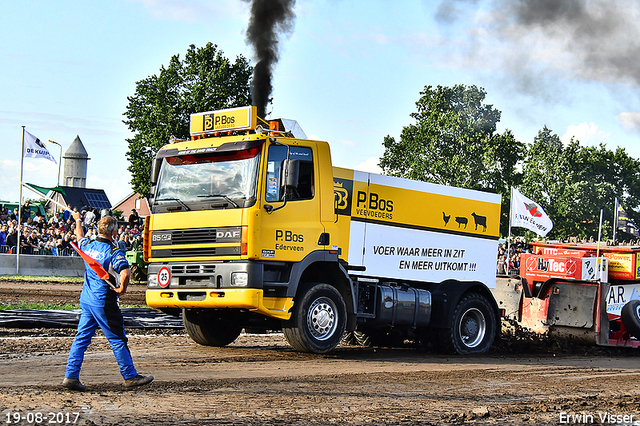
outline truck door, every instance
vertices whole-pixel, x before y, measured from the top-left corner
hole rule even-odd
[[[316,187],[316,164],[312,147],[288,146],[280,144],[272,144],[268,146],[265,183],[262,188],[265,202],[267,212],[272,211],[262,215],[262,223],[260,247],[262,258],[280,261],[299,261],[315,250],[321,250],[326,247],[319,244],[320,237],[325,232],[320,220],[320,197]]]

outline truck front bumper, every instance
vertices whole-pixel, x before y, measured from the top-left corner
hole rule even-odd
[[[166,289],[146,289],[146,304],[154,309],[173,308],[204,309],[243,309],[277,319],[288,320],[291,315],[290,310],[293,305],[293,298],[285,297],[264,297],[262,289],[237,289],[233,288],[217,289],[200,288],[178,289],[170,288]]]

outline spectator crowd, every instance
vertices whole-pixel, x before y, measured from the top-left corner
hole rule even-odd
[[[75,252],[71,246],[71,242],[77,243],[75,234],[76,224],[71,216],[70,211],[56,212],[48,220],[41,214],[33,214],[28,201],[21,208],[20,217],[22,224],[18,223],[18,212],[9,210],[5,205],[0,205],[0,253],[16,253],[18,242],[18,230],[20,230],[20,254],[75,256]],[[118,238],[118,246],[126,251],[131,250],[142,250],[144,230],[143,229],[144,223],[134,208],[125,223],[119,221]],[[94,240],[97,236],[97,222],[102,216],[97,210],[89,207],[82,207],[85,235]],[[69,206],[70,209],[77,212],[79,208]],[[109,214],[107,210],[102,214]]]
[[[517,275],[520,271],[520,262],[521,254],[526,253],[532,253],[532,248],[525,238],[516,237],[508,246],[507,242],[499,244],[497,260],[497,275]],[[507,248],[509,252],[507,254]]]

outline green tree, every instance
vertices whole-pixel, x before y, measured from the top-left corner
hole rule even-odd
[[[167,67],[161,66],[159,74],[150,76],[137,82],[135,95],[127,97],[128,103],[123,121],[134,134],[133,138],[127,139],[128,145],[127,158],[130,163],[128,170],[133,174],[131,182],[133,190],[141,194],[147,194],[150,189],[149,180],[152,160],[159,149],[169,141],[171,136],[184,140],[189,137],[189,116],[193,113],[247,105],[250,105],[250,81],[252,69],[247,60],[240,54],[233,63],[212,42],[199,49],[190,44],[183,61],[177,54],[171,58]]]
[[[565,149],[560,138],[545,126],[534,139],[533,144],[529,147],[523,166],[523,179],[521,192],[542,206],[553,222],[553,228],[547,238],[560,234],[560,230],[572,225],[569,218],[564,219],[563,215],[572,216],[571,210],[575,207],[571,201],[572,183],[575,179],[573,167],[579,147],[574,141]],[[576,230],[570,231],[573,235]]]
[[[452,87],[426,86],[416,104],[417,111],[409,115],[417,122],[403,128],[399,140],[387,135],[383,143],[385,151],[379,165],[385,174],[441,184],[495,192],[503,195],[501,230],[503,234],[508,232],[508,195],[511,187],[520,183],[521,175],[516,168],[525,151],[525,146],[515,138],[511,131],[507,130],[502,134],[497,133],[496,128],[502,113],[491,106],[483,103],[486,95],[484,89],[474,86],[456,85]]]
[[[582,147],[577,140],[573,139],[565,146],[557,135],[545,126],[538,134],[529,149],[523,165],[524,176],[521,190],[525,195],[541,204],[554,223],[554,227],[546,237],[552,239],[566,239],[570,237],[587,238],[598,238],[600,211],[603,210],[603,238],[611,238],[615,198],[619,200],[633,218],[638,219],[636,211],[640,201],[640,162],[627,154],[623,148],[619,148],[615,151],[608,150],[605,145]]]

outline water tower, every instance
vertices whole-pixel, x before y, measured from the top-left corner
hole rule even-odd
[[[87,163],[90,158],[78,135],[74,140],[63,156],[64,160],[64,169],[62,185],[64,186],[80,188],[86,188],[87,168]]]

